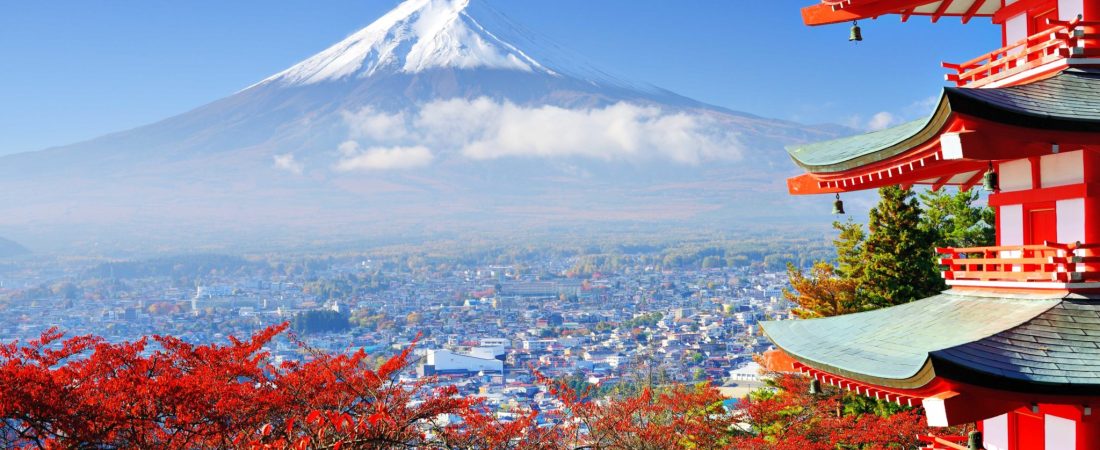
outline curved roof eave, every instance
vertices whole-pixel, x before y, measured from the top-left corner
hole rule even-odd
[[[849,21],[875,18],[889,14],[918,15],[932,16],[934,22],[945,16],[960,16],[965,24],[974,17],[993,17],[1001,7],[999,0],[959,0],[942,6],[938,0],[823,0],[819,3],[801,8],[801,12],[804,23],[810,26],[815,26],[851,22]]]
[[[761,324],[765,334],[774,344],[792,357],[816,369],[855,380],[889,388],[914,389],[924,386],[936,376],[932,355],[939,351],[961,347],[1020,326],[1058,305],[1063,299],[1029,296],[1018,297],[963,295],[949,291],[927,299],[883,309],[829,318],[791,321],[765,322]]]
[[[879,131],[811,144],[787,147],[787,151],[794,162],[807,171],[813,173],[840,172],[886,160],[919,146],[938,136],[951,117],[951,105],[945,94],[941,94],[940,100],[935,111],[931,116]]]
[[[823,142],[791,147],[786,149],[794,162],[810,173],[832,173],[843,172],[892,158],[929,142],[941,134],[954,114],[963,114],[1010,126],[1048,131],[1100,133],[1100,70],[1069,69],[1050,77],[1027,84],[997,88],[946,88],[942,91],[935,111],[930,117],[880,131]]]
[[[1094,299],[1065,299],[1054,307],[1025,323],[979,341],[936,351],[931,354],[931,361],[938,374],[956,380],[1011,391],[1057,395],[1100,395],[1100,304]]]

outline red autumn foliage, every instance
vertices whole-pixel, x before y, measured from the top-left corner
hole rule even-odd
[[[562,406],[560,413],[537,412],[532,408],[515,410],[505,421],[475,398],[459,396],[455,387],[437,387],[433,379],[401,380],[398,375],[409,366],[410,347],[374,369],[362,351],[347,355],[315,353],[310,361],[273,364],[263,347],[287,328],[285,324],[262,331],[244,342],[231,338],[229,345],[192,345],[172,337],[156,336],[131,343],[113,344],[88,336],[65,339],[53,328],[32,342],[0,344],[0,444],[5,448],[102,448],[167,449],[241,448],[264,449],[359,449],[363,448],[494,449],[835,449],[839,443],[858,449],[912,448],[917,433],[927,433],[917,412],[906,411],[884,418],[871,414],[844,414],[839,395],[808,396],[804,378],[779,375],[777,393],[744,399],[737,409],[727,411],[717,390],[708,386],[679,386],[643,391],[639,396],[593,401],[553,380],[541,380]]]
[[[738,448],[749,449],[773,449],[834,450],[838,448],[848,448],[868,450],[883,449],[908,449],[917,447],[917,436],[931,433],[918,410],[902,410],[886,417],[871,413],[853,414],[845,411],[850,405],[851,398],[839,392],[815,395],[809,394],[809,382],[806,378],[790,375],[780,375],[775,378],[779,393],[762,398],[751,398],[739,405],[744,421],[754,424],[765,432],[742,441]]]

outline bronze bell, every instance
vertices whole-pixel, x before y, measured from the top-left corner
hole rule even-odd
[[[989,170],[984,174],[983,179],[983,187],[986,191],[990,192],[994,192],[999,190],[999,178],[991,163],[990,164]]]
[[[852,21],[852,26],[850,30],[850,36],[849,41],[854,42],[859,42],[863,40],[861,30],[862,29],[858,26],[858,22]]]
[[[814,395],[819,395],[823,393],[819,380],[815,379],[811,379],[809,386],[809,394]]]
[[[967,445],[967,449],[973,450],[977,450],[981,449],[984,441],[981,431],[971,431],[968,435]]]
[[[844,206],[843,202],[840,198],[839,194],[836,194],[836,199],[834,202],[833,207],[832,214],[837,215],[841,215],[845,214]]]

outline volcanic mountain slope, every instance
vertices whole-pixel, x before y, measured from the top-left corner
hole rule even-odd
[[[29,253],[29,250],[13,241],[0,237],[0,258],[4,258],[9,257],[23,255]]]
[[[799,217],[797,201],[786,198],[781,180],[795,169],[781,149],[785,145],[835,137],[837,128],[809,127],[714,107],[665,90],[616,78],[515,24],[480,0],[408,0],[365,28],[324,51],[229,97],[153,124],[72,145],[0,158],[0,231],[28,243],[116,245],[144,241],[180,246],[216,240],[263,241],[273,238],[343,239],[366,234],[427,234],[452,229],[574,226],[579,223],[750,223]]]

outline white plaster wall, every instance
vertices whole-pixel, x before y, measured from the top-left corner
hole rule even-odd
[[[1001,163],[998,168],[1000,190],[1004,192],[1027,190],[1032,188],[1031,162],[1026,159],[1022,159]]]
[[[1050,415],[1045,415],[1045,449],[1050,450],[1074,450],[1077,448],[1076,443],[1076,423],[1072,420]]]
[[[1008,416],[1005,414],[993,418],[984,420],[983,423],[983,441],[985,450],[1008,450],[1009,441],[1008,430]]]
[[[1023,210],[1022,205],[1006,205],[999,208],[1000,236],[1001,241],[999,245],[1005,246],[1010,245],[1023,245],[1024,238],[1023,233]]]
[[[961,141],[961,137],[959,133],[943,133],[940,138],[940,142],[941,152],[944,160],[955,160],[963,158],[963,150]]]
[[[1082,14],[1083,10],[1083,4],[1082,0],[1058,0],[1058,15],[1060,20],[1073,20],[1078,14]]]
[[[1006,44],[1012,44],[1022,40],[1028,36],[1027,31],[1027,19],[1026,14],[1020,14],[1007,20],[1005,24],[1006,36]]]
[[[944,398],[937,396],[922,399],[922,405],[925,411],[926,421],[929,426],[936,427],[944,427],[949,426]],[[952,393],[948,397],[952,396],[959,394]]]
[[[1083,153],[1081,150],[1067,153],[1046,155],[1041,158],[1040,163],[1041,185],[1042,188],[1084,183]]]
[[[1057,228],[1057,240],[1062,243],[1085,242],[1085,204],[1084,199],[1075,199],[1056,201]]]

